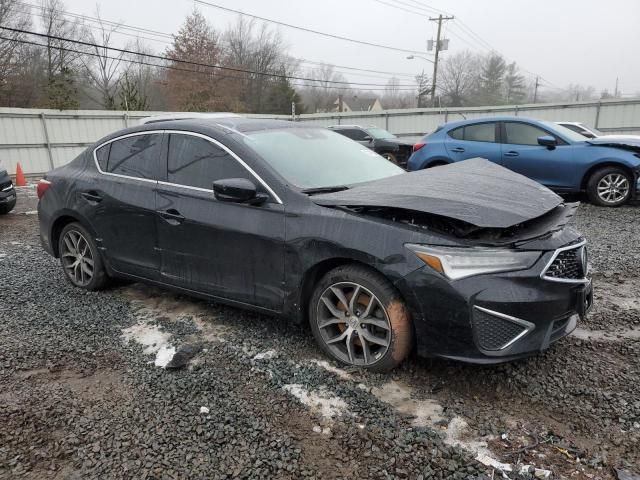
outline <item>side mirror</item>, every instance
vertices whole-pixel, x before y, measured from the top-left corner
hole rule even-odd
[[[370,142],[374,139],[370,136],[368,135],[362,138],[364,139],[362,140]]]
[[[541,136],[537,139],[539,145],[544,146],[550,149],[556,148],[557,144],[557,139],[550,135],[544,135],[546,136]]]
[[[238,203],[260,204],[267,200],[268,196],[257,192],[256,185],[248,179],[240,178],[232,178],[228,179],[223,179],[213,182],[213,190],[216,200]]]

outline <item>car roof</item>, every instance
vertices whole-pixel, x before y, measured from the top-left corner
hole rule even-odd
[[[154,123],[172,120],[187,119],[216,119],[233,117],[234,118],[240,117],[240,115],[232,113],[226,112],[198,113],[200,112],[177,112],[172,114],[156,115],[147,117],[140,121],[140,124]]]
[[[448,122],[442,126],[448,129],[455,127],[467,125],[477,123],[494,122],[503,121],[511,121],[528,122],[536,124],[539,124],[543,121],[535,119],[526,117],[511,115],[513,116],[503,116],[481,117],[471,119],[452,121],[454,122]]]
[[[269,130],[291,128],[318,128],[317,126],[307,125],[296,122],[281,120],[250,118],[235,116],[236,117],[205,118],[207,117],[176,119],[168,119],[145,123],[116,131],[105,137],[97,142],[99,144],[127,134],[149,131],[164,130],[179,130],[205,134],[239,134],[241,135],[262,130]]]

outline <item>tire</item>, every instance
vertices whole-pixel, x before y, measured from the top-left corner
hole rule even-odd
[[[361,367],[377,372],[386,372],[398,366],[409,354],[413,345],[413,329],[408,310],[398,291],[379,273],[358,265],[345,265],[330,271],[317,284],[309,302],[309,319],[312,332],[322,351],[328,356],[347,365]],[[342,294],[342,301],[338,292]]]
[[[73,222],[65,226],[60,234],[58,241],[58,250],[60,257],[60,262],[66,278],[73,286],[91,291],[100,290],[106,286],[109,279],[105,269],[103,261],[91,234],[79,223]]]
[[[387,152],[383,152],[385,153],[381,153],[381,156],[396,165],[398,165],[397,157],[393,153]]]
[[[632,178],[623,168],[611,166],[602,168],[594,172],[590,177],[587,184],[587,194],[590,202],[596,205],[608,207],[617,207],[625,204],[630,200],[632,193]]]

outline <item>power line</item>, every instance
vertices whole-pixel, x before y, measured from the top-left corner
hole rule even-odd
[[[162,65],[155,63],[146,62],[143,60],[135,60],[124,58],[120,58],[88,51],[79,50],[61,46],[56,46],[52,48],[78,54],[123,61],[129,63],[185,72],[199,74],[210,75],[210,72],[199,70],[186,69],[169,65]],[[298,83],[291,82],[292,85],[300,87],[345,90],[361,90],[347,85],[342,86]],[[46,48],[51,47],[48,45],[26,40],[0,36],[0,39],[35,46]],[[221,79],[235,79],[244,80],[244,77],[226,75],[218,77]],[[366,88],[367,91],[386,91],[388,88]],[[136,53],[138,56],[155,58],[157,56],[140,53]],[[396,90],[405,91],[415,91],[416,87],[410,88],[399,88]],[[327,83],[323,80],[313,80],[322,83]],[[281,77],[278,74],[273,76]],[[183,62],[187,64],[192,62]],[[103,47],[108,49],[111,47]]]
[[[33,35],[44,38],[73,43],[80,45],[97,48],[105,49],[127,54],[142,56],[159,60],[186,64],[196,66],[235,72],[278,78],[322,83],[327,84],[369,86],[377,86],[386,87],[386,84],[351,82],[343,81],[327,80],[274,73],[264,72],[233,67],[177,59],[159,55],[134,51],[128,49],[124,49],[78,40],[35,32],[26,30],[0,26],[0,29],[26,34]],[[412,85],[399,85],[397,86],[416,88]]]
[[[421,54],[424,52],[414,50],[362,41],[338,35],[331,34],[275,20],[255,15],[242,12],[242,11],[233,9],[201,0],[194,0],[195,3],[207,6],[221,10],[238,14],[244,16],[293,29],[352,43],[373,47],[406,53]]]
[[[111,26],[115,28],[112,33],[128,36],[138,39],[142,39],[171,45],[173,42],[173,35],[161,32],[157,32],[157,34],[166,37],[167,40],[152,38],[133,33],[129,33],[118,31],[117,27],[135,32],[149,32],[155,35],[156,31],[140,27],[122,24],[116,22],[81,14],[65,11],[60,11],[65,15],[97,24],[103,24]],[[346,70],[366,72],[405,77],[414,78],[415,74],[384,71],[360,68],[348,66],[329,64],[334,67]],[[327,62],[320,62],[293,57],[290,57],[294,60],[304,64],[321,65],[327,65]],[[23,2],[16,2],[19,4],[28,8],[43,10],[43,7]],[[30,13],[42,17],[46,16],[42,13],[36,13],[30,12]],[[372,78],[390,78],[388,77],[379,77],[369,76]],[[89,26],[96,29],[99,25],[94,26]],[[344,74],[349,72],[340,72]]]

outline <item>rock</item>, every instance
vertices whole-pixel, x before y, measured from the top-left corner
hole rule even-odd
[[[179,369],[185,367],[193,357],[194,357],[201,351],[203,347],[202,343],[195,343],[181,346],[175,353],[172,359],[166,366],[167,369]]]

